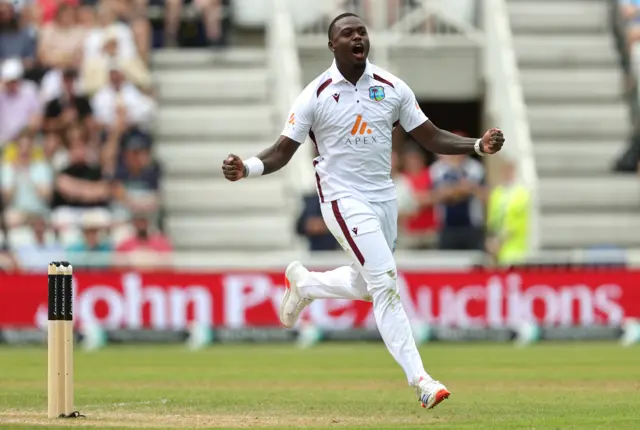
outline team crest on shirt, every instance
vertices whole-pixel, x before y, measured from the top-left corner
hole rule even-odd
[[[374,101],[379,102],[385,99],[385,96],[384,87],[380,86],[373,86],[369,88],[369,93],[370,99]]]

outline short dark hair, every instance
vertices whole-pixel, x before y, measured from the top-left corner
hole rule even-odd
[[[333,19],[329,26],[328,31],[328,39],[331,40],[332,38],[332,33],[334,29],[336,23],[340,20],[344,18],[352,16],[361,19],[357,14],[349,12],[346,12],[339,15]]]

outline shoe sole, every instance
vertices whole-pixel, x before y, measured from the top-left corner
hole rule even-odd
[[[432,409],[446,399],[448,399],[451,393],[446,389],[441,389],[436,393],[434,403],[429,406],[428,406],[423,403],[422,404],[422,408]]]

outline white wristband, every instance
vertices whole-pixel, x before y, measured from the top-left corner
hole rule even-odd
[[[482,151],[481,146],[482,139],[480,138],[481,139],[477,139],[474,145],[474,149],[476,153],[480,156],[485,156],[486,154]]]
[[[246,177],[254,177],[261,176],[264,171],[264,164],[258,157],[252,157],[244,161],[244,166],[246,167],[247,173]]]

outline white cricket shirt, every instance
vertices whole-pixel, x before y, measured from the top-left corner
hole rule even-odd
[[[429,119],[420,108],[413,92],[404,82],[390,73],[368,62],[364,73],[355,86],[346,80],[339,71],[334,60],[333,65],[304,89],[295,102],[282,134],[302,144],[309,134],[320,155],[314,159],[318,192],[321,202],[328,202],[348,196],[358,197],[369,202],[393,201],[397,197],[391,175],[392,129],[399,123],[408,133]]]

